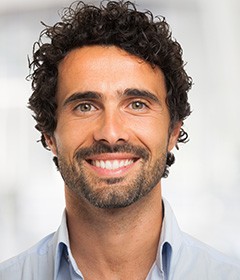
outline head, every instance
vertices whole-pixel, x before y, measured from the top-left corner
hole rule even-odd
[[[122,1],[107,1],[104,5],[103,3],[98,7],[88,5],[81,2],[74,2],[70,7],[63,10],[61,21],[52,26],[46,25],[40,36],[39,41],[34,44],[33,59],[30,63],[33,93],[29,100],[29,108],[33,110],[35,119],[37,123],[36,127],[42,134],[41,140],[44,147],[48,148],[47,138],[53,136],[57,126],[58,120],[56,112],[58,107],[56,95],[59,81],[59,66],[66,56],[74,50],[89,46],[114,46],[139,59],[148,64],[152,69],[156,68],[160,69],[163,74],[166,88],[166,104],[170,115],[169,134],[170,135],[176,124],[182,123],[190,113],[190,108],[187,94],[192,84],[191,78],[186,74],[182,57],[182,49],[178,42],[172,38],[169,26],[163,17],[156,17],[155,19],[150,11],[142,12],[138,11],[133,3]],[[162,177],[167,177],[168,173],[168,168],[174,161],[174,156],[169,151],[166,155],[166,167]],[[177,139],[176,145],[180,142],[185,142],[189,139],[187,134],[181,126]],[[54,162],[58,165],[56,157]]]

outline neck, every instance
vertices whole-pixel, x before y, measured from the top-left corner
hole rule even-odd
[[[146,196],[137,202],[125,208],[115,209],[100,209],[95,207],[78,197],[66,187],[66,209],[71,251],[75,260],[85,279],[145,279],[154,262],[156,257],[162,222],[161,188],[159,184]]]

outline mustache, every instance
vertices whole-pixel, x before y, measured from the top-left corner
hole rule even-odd
[[[145,160],[148,160],[150,156],[150,153],[145,149],[139,146],[133,145],[129,143],[119,144],[110,145],[106,143],[102,142],[97,142],[92,145],[93,146],[81,148],[76,152],[74,156],[77,160],[81,160],[94,155],[97,155],[105,153],[130,153],[137,157],[141,158]]]

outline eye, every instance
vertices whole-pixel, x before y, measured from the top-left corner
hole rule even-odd
[[[135,101],[130,104],[130,105],[133,110],[141,110],[146,108],[148,106],[143,102],[139,101]]]
[[[78,105],[75,109],[79,111],[85,113],[83,112],[88,112],[96,110],[96,109],[92,104],[88,103],[82,103]]]

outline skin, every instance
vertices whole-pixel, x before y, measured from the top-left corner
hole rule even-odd
[[[168,151],[172,150],[176,143],[181,125],[179,122],[169,134],[170,121],[169,112],[165,101],[166,91],[164,76],[158,67],[152,68],[149,64],[130,54],[116,47],[91,46],[72,50],[61,62],[59,66],[59,77],[56,97],[58,106],[57,113],[57,127],[52,137],[45,135],[46,141],[54,154],[63,157],[67,164],[75,165],[74,156],[78,149],[89,147],[95,143],[100,142],[111,145],[127,143],[144,148],[150,154],[148,159],[143,165],[143,159],[137,158],[130,165],[112,170],[97,167],[90,164],[86,160],[82,161],[82,172],[88,176],[92,191],[100,193],[101,197],[106,200],[113,193],[117,193],[122,200],[130,185],[142,172],[151,170],[154,163]],[[102,209],[93,205],[65,183],[66,209],[71,250],[74,258],[85,279],[145,279],[155,260],[162,224],[161,183],[159,180],[152,190],[138,200],[127,207]],[[92,156],[90,160],[131,160],[135,156],[130,152],[108,153]],[[97,93],[98,98],[71,98],[78,93],[84,93],[89,91]],[[128,89],[136,89],[140,92],[150,92],[151,96],[141,96],[125,95]],[[108,184],[105,179],[122,178],[120,183]]]

